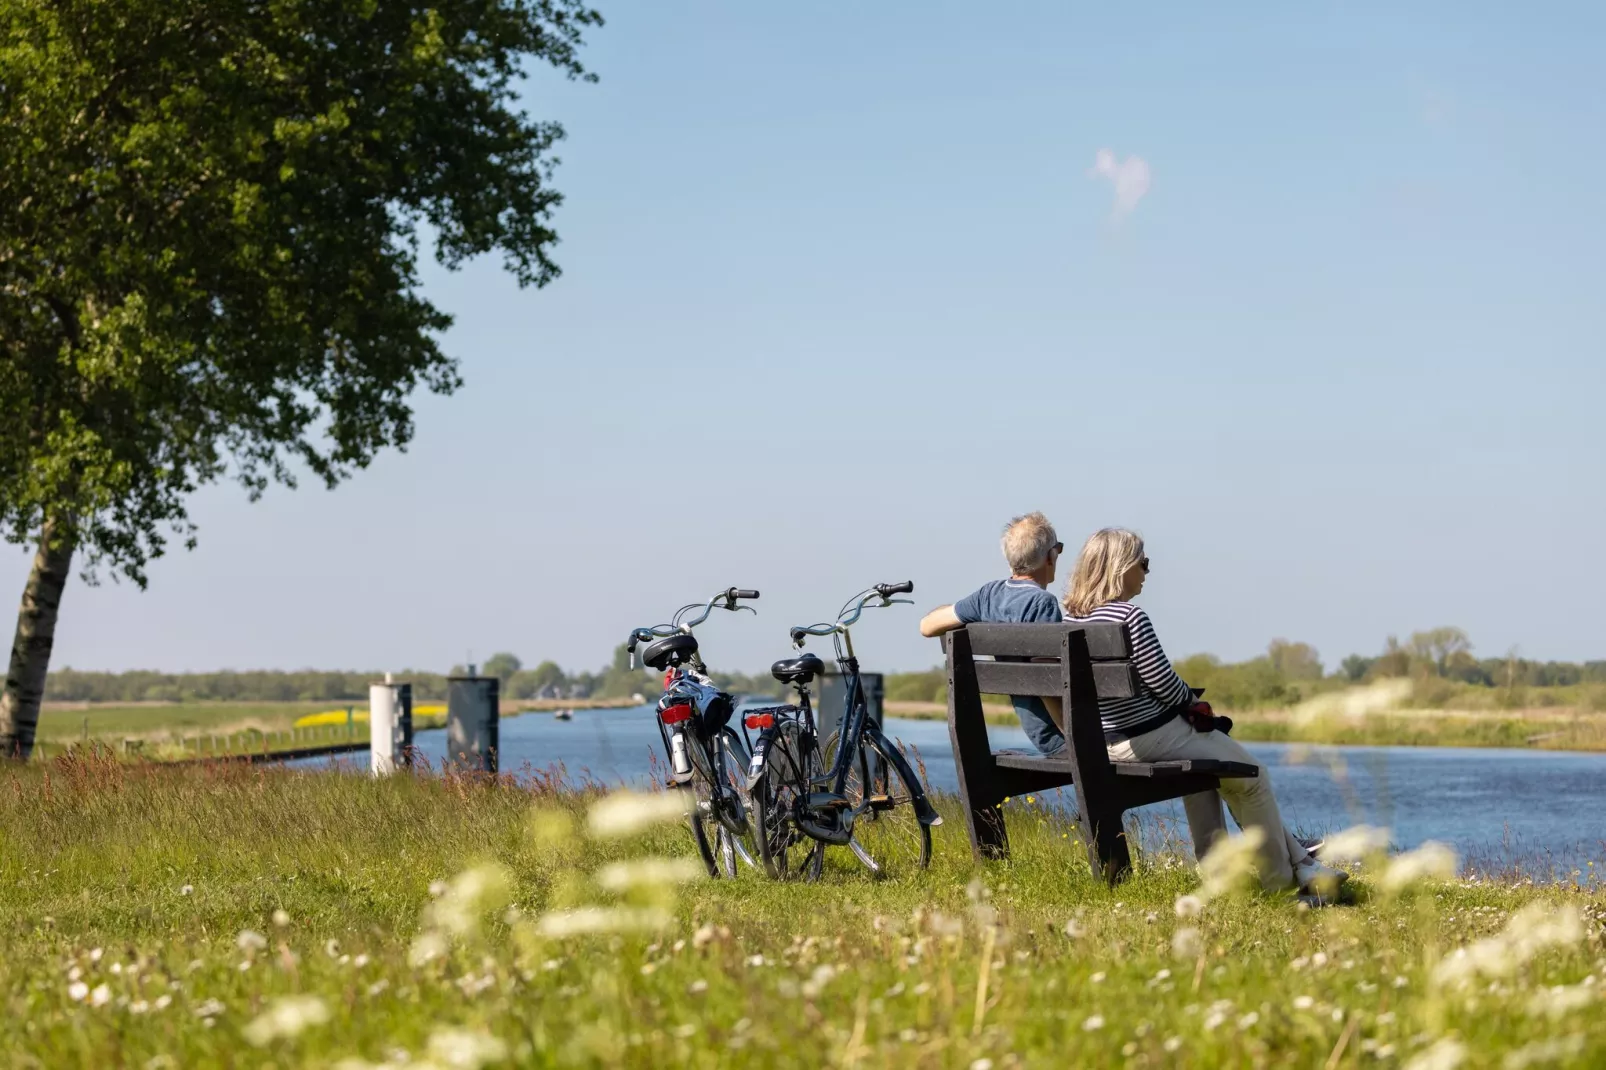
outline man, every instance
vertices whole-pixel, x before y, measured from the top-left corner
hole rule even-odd
[[[1057,563],[1064,549],[1050,521],[1039,511],[1011,519],[1002,536],[1002,551],[1012,573],[1007,579],[991,581],[955,604],[943,606],[928,613],[920,622],[921,635],[931,638],[974,622],[1059,623],[1063,615],[1058,599],[1046,589],[1056,578]],[[1056,758],[1065,747],[1065,738],[1056,723],[1060,701],[1032,696],[1010,696],[1027,738],[1043,755]]]
[[[1003,532],[1002,550],[1012,572],[1008,579],[991,581],[957,603],[930,611],[920,622],[921,635],[931,638],[975,622],[1060,622],[1064,617],[1059,601],[1045,589],[1054,581],[1063,546],[1047,518],[1039,511],[1012,519]],[[1060,699],[1011,695],[1011,700],[1029,741],[1046,757],[1059,757],[1067,744],[1058,724],[1062,712]],[[1201,859],[1218,838],[1226,835],[1225,815],[1220,795],[1214,790],[1188,796],[1183,800],[1197,857]]]

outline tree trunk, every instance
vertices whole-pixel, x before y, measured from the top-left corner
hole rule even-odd
[[[73,539],[53,521],[44,523],[39,546],[22,598],[4,691],[0,695],[0,757],[28,760],[33,748],[63,591],[67,582],[74,549]]]

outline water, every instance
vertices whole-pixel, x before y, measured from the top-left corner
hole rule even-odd
[[[1248,750],[1267,765],[1286,823],[1303,832],[1326,833],[1362,822],[1391,828],[1396,846],[1409,848],[1429,839],[1450,843],[1466,858],[1488,869],[1520,862],[1527,870],[1548,876],[1554,868],[1563,874],[1592,860],[1606,867],[1606,754],[1502,749],[1382,747],[1324,747],[1249,743]],[[504,772],[562,764],[572,778],[585,777],[608,784],[640,785],[648,781],[653,756],[663,761],[662,745],[649,705],[632,709],[580,711],[567,723],[537,712],[501,721],[501,767]],[[933,790],[957,792],[957,781],[945,721],[888,720],[886,732],[919,752]],[[415,743],[437,765],[445,756],[445,730],[419,732]],[[989,726],[993,747],[1031,749],[1020,729]],[[1183,823],[1180,803],[1145,808],[1144,816]],[[1075,805],[1067,789],[1064,804]]]

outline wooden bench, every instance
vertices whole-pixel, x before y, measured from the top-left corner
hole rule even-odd
[[[1099,698],[1131,698],[1142,685],[1132,664],[1126,634],[1119,624],[999,624],[974,623],[945,636],[949,698],[948,720],[961,798],[973,850],[979,859],[1008,857],[1008,839],[1000,807],[1005,799],[1074,784],[1082,834],[1093,870],[1113,885],[1129,873],[1131,862],[1122,821],[1127,810],[1216,788],[1221,778],[1258,776],[1255,765],[1214,760],[1182,760],[1147,763],[1110,762],[1098,712]],[[981,704],[982,694],[1058,697],[1063,705],[1067,746],[1062,758],[1047,759],[1034,752],[992,750]],[[1032,661],[993,660],[1029,657]]]

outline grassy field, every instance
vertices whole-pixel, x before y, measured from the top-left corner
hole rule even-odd
[[[1405,746],[1503,747],[1590,751],[1606,751],[1606,713],[1579,709],[1545,707],[1533,709],[1504,711],[1473,711],[1414,709],[1352,717],[1342,715],[1303,717],[1296,711],[1230,711],[1235,724],[1231,735],[1243,741]],[[938,703],[887,702],[888,714],[917,719],[946,719],[946,708]],[[1016,727],[1020,722],[1008,704],[988,704],[984,708],[988,723]]]
[[[1011,804],[1012,862],[975,866],[949,803],[932,870],[875,882],[838,856],[818,886],[688,878],[689,837],[677,823],[652,825],[635,835],[604,836],[595,792],[406,776],[383,780],[224,765],[170,767],[65,760],[0,770],[0,1047],[6,1066],[262,1067],[689,1066],[998,1068],[1016,1066],[1588,1067],[1606,1060],[1601,890],[1461,879],[1412,882],[1394,893],[1379,878],[1357,877],[1355,903],[1306,912],[1287,899],[1225,893],[1201,905],[1193,867],[1157,851],[1133,880],[1112,892],[1091,880],[1074,831],[1033,799]]]

